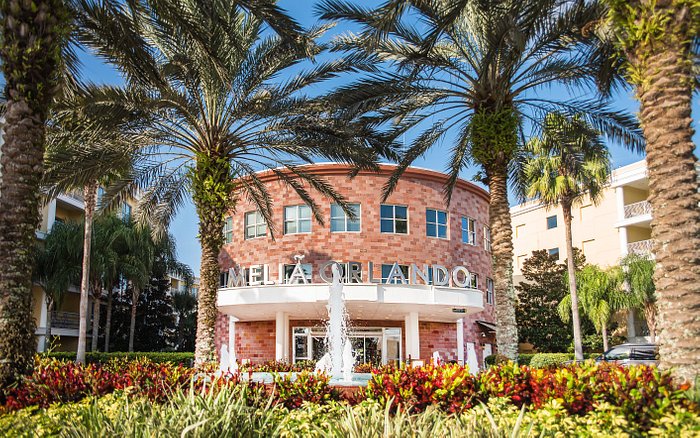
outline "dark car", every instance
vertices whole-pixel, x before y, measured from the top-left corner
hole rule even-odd
[[[611,362],[620,364],[624,366],[633,365],[658,365],[658,345],[647,343],[626,343],[611,348],[600,356],[596,358],[596,362]]]

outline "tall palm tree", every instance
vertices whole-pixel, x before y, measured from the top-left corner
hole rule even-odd
[[[447,166],[449,177],[444,197],[448,204],[460,171],[471,164],[477,164],[482,172],[482,180],[490,189],[490,228],[496,297],[497,341],[499,352],[514,359],[517,355],[517,330],[514,312],[514,293],[512,281],[513,246],[508,197],[508,176],[518,149],[530,126],[538,128],[546,112],[578,113],[599,130],[634,147],[641,148],[641,136],[632,116],[615,112],[605,102],[547,91],[556,86],[582,89],[595,84],[592,73],[597,60],[588,54],[589,38],[585,30],[589,24],[600,19],[605,11],[598,5],[589,1],[539,0],[520,1],[486,0],[426,0],[388,1],[375,11],[338,0],[325,0],[319,5],[323,18],[349,20],[362,26],[361,34],[341,36],[336,42],[335,51],[347,51],[369,66],[368,75],[329,94],[328,103],[344,108],[346,119],[361,121],[372,127],[386,127],[385,140],[391,142],[415,133],[413,142],[401,153],[397,170],[385,188],[385,196],[389,195],[397,183],[400,175],[413,161],[446,139],[452,138]]]
[[[52,319],[54,311],[60,309],[65,294],[70,286],[75,284],[80,276],[81,260],[81,226],[75,222],[56,222],[43,241],[37,242],[35,263],[33,273],[33,280],[43,288],[47,309],[47,315],[45,335],[45,344],[49,345],[51,341]]]
[[[602,191],[609,178],[611,165],[608,150],[600,139],[599,133],[586,124],[579,116],[569,118],[559,113],[549,113],[545,118],[542,137],[532,138],[525,147],[523,170],[523,183],[528,197],[537,198],[546,207],[561,205],[564,220],[567,255],[567,267],[576,360],[583,360],[583,351],[580,321],[578,311],[578,297],[573,252],[572,227],[572,207],[586,199],[597,205],[602,198]]]
[[[31,302],[32,250],[39,219],[37,213],[40,203],[39,185],[43,163],[45,122],[56,87],[61,59],[59,55],[67,32],[68,15],[64,0],[41,0],[29,2],[21,0],[7,0],[0,4],[0,62],[4,79],[3,142],[0,146],[0,214],[0,334],[0,387],[11,382],[17,374],[27,372],[32,366],[35,349],[35,327]]]
[[[87,342],[88,303],[91,284],[90,277],[92,272],[90,255],[95,253],[93,247],[93,226],[96,213],[114,206],[119,199],[111,199],[98,205],[98,191],[101,187],[109,185],[110,181],[123,179],[131,170],[138,157],[132,149],[135,144],[148,144],[149,138],[142,129],[144,120],[124,105],[113,105],[109,111],[94,112],[90,106],[85,104],[86,96],[90,96],[93,90],[102,87],[90,84],[83,84],[74,79],[65,86],[52,111],[46,138],[45,170],[42,185],[49,196],[56,196],[63,192],[82,190],[84,202],[84,227],[82,273],[80,284],[80,319],[76,362],[84,362]],[[97,336],[92,338],[92,350],[96,349]],[[99,317],[99,303],[92,314]],[[110,281],[116,282],[116,278],[110,275]],[[101,294],[101,290],[96,292],[93,287],[93,294]],[[93,323],[93,334],[98,327]],[[112,220],[112,225],[120,225]]]
[[[202,248],[196,354],[197,364],[215,358],[216,297],[219,278],[218,256],[223,242],[222,232],[225,215],[241,196],[252,199],[266,220],[271,225],[271,197],[255,171],[267,169],[295,190],[304,201],[312,206],[316,219],[321,220],[317,206],[310,196],[309,189],[316,190],[348,208],[345,200],[323,179],[308,173],[298,164],[309,163],[320,156],[373,169],[376,165],[379,143],[366,142],[367,136],[356,134],[354,128],[320,116],[324,109],[302,96],[301,90],[353,65],[343,59],[323,63],[282,83],[274,80],[284,69],[295,65],[322,50],[312,40],[322,32],[314,31],[299,38],[308,44],[293,43],[265,32],[261,20],[239,8],[235,2],[214,1],[205,5],[197,3],[181,5],[183,13],[193,19],[187,33],[159,9],[145,4],[100,4],[84,17],[84,37],[98,54],[110,60],[127,75],[134,88],[119,95],[118,102],[126,102],[152,116],[151,131],[155,134],[154,146],[140,150],[148,157],[121,188],[141,189],[143,195],[137,213],[141,221],[153,216],[166,222],[191,195],[199,218],[199,237]],[[109,93],[96,93],[91,99],[93,105],[108,108],[116,101]],[[190,34],[196,34],[200,40],[195,41]],[[307,115],[312,108],[315,116]]]
[[[640,103],[639,115],[647,143],[646,149],[652,219],[652,236],[656,261],[655,282],[659,299],[659,348],[662,368],[674,368],[675,377],[691,382],[700,372],[700,324],[696,323],[700,315],[700,195],[698,191],[697,158],[694,153],[691,101],[693,90],[698,87],[698,57],[700,53],[700,7],[696,1],[674,0],[605,0],[610,7],[611,24],[625,58],[627,78],[635,87],[636,96]]]
[[[579,289],[580,300],[577,308],[573,308],[573,294],[567,295],[559,304],[557,309],[560,316],[564,322],[569,322],[574,309],[582,311],[593,324],[597,332],[602,334],[603,341],[603,350],[607,351],[609,347],[608,342],[608,329],[611,318],[615,312],[625,307],[627,300],[626,294],[621,289],[623,276],[620,269],[616,267],[606,271],[595,265],[587,265],[576,273]]]
[[[658,300],[653,276],[655,268],[655,261],[647,256],[631,253],[621,260],[620,265],[623,270],[625,280],[629,294],[629,307],[633,309],[640,309],[643,313],[649,329],[650,339],[652,343],[656,342],[658,307]]]
[[[132,291],[131,302],[131,312],[129,336],[128,351],[132,352],[134,347],[134,339],[136,320],[136,314],[138,302],[141,292],[151,282],[151,273],[155,256],[155,245],[152,239],[150,229],[141,225],[131,224],[125,236],[126,245],[128,251],[121,261],[121,269],[124,274],[125,279],[129,282]]]

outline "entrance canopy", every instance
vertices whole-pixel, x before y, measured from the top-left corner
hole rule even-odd
[[[373,284],[345,284],[343,289],[348,313],[351,319],[376,320],[403,320],[405,315],[416,312],[421,320],[441,322],[454,322],[468,314],[476,313],[483,310],[483,293],[477,289],[440,287],[429,285]],[[285,285],[253,286],[219,289],[217,303],[220,312],[234,317],[239,321],[251,321],[274,320],[278,311],[289,315],[289,319],[301,319],[324,320],[328,315],[327,306],[329,295],[329,284],[286,284]]]

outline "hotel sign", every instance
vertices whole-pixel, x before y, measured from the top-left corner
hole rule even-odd
[[[420,267],[416,264],[410,264],[407,276],[398,263],[394,261],[386,279],[373,277],[374,267],[373,262],[369,262],[365,265],[358,262],[339,262],[331,260],[321,263],[317,276],[323,281],[330,284],[332,280],[331,267],[334,263],[339,266],[343,283],[377,283],[425,285],[466,288],[470,287],[472,275],[465,266],[456,266],[449,269],[442,265],[436,264],[430,265],[424,264]],[[303,256],[294,256],[297,262],[290,273],[285,274],[285,264],[279,264],[277,278],[273,278],[270,273],[270,264],[258,264],[247,267],[229,268],[226,287],[230,288],[252,286],[294,284],[306,284],[313,283],[314,275],[310,265],[305,265],[301,263]]]

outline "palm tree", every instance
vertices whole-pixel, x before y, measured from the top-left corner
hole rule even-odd
[[[128,351],[133,351],[137,306],[141,291],[150,283],[155,251],[155,246],[151,236],[151,231],[146,227],[132,224],[128,229],[125,240],[128,251],[121,263],[121,268],[125,278],[129,282],[132,291],[131,302],[131,312]]]
[[[49,345],[51,341],[52,320],[53,312],[61,307],[64,295],[70,286],[75,284],[80,276],[81,244],[81,226],[75,222],[56,222],[43,241],[37,243],[33,276],[34,281],[40,285],[44,291],[47,310],[47,315],[45,337],[45,344]]]
[[[337,60],[321,64],[281,84],[274,81],[281,71],[295,65],[322,50],[311,41],[322,31],[315,31],[300,38],[309,44],[291,43],[274,35],[266,36],[261,20],[237,7],[235,3],[217,1],[210,4],[188,3],[185,12],[192,20],[192,28],[185,32],[159,9],[131,3],[98,7],[85,18],[84,34],[98,54],[114,62],[137,88],[120,95],[119,102],[127,102],[152,117],[151,129],[154,134],[154,146],[141,150],[148,158],[123,186],[142,190],[143,195],[137,213],[141,220],[156,217],[166,223],[191,194],[199,216],[199,237],[202,248],[196,354],[197,363],[215,359],[214,333],[217,314],[216,299],[219,277],[218,257],[223,241],[222,231],[225,215],[242,195],[252,199],[266,220],[271,223],[271,197],[255,171],[267,169],[295,190],[304,201],[311,205],[317,220],[322,219],[308,189],[316,190],[348,208],[345,200],[322,179],[305,171],[299,164],[312,162],[318,156],[352,163],[367,168],[374,168],[380,147],[355,133],[351,126],[318,117],[322,111],[315,107],[315,116],[308,116],[310,102],[299,91],[348,67],[349,62]],[[111,95],[94,93],[91,104],[109,108],[115,101]],[[199,35],[195,41],[190,34]]]
[[[37,214],[40,204],[39,184],[41,176],[44,148],[44,132],[47,115],[56,87],[61,59],[59,54],[65,40],[68,16],[64,0],[41,0],[29,2],[21,0],[7,0],[0,3],[0,24],[2,28],[0,39],[0,56],[4,80],[3,143],[0,147],[0,166],[2,173],[0,180],[0,247],[0,380],[0,386],[10,383],[16,375],[27,372],[32,366],[35,349],[35,327],[31,304],[32,250],[39,219]]]
[[[659,335],[660,367],[673,368],[676,378],[690,382],[700,373],[700,325],[696,323],[700,315],[700,195],[698,191],[697,158],[694,153],[691,101],[693,90],[698,87],[697,62],[700,51],[700,8],[696,2],[681,0],[607,0],[613,30],[619,42],[618,46],[625,55],[627,78],[634,87],[640,104],[639,115],[647,143],[646,151],[652,219],[652,235],[656,260],[655,279],[659,301]]]
[[[196,324],[197,298],[192,294],[190,290],[178,291],[173,294],[173,307],[176,314],[178,329],[176,351],[189,351],[188,339],[193,335]]]
[[[415,134],[413,142],[401,153],[397,170],[385,188],[385,196],[389,195],[397,183],[400,175],[413,161],[449,137],[454,139],[449,147],[448,182],[445,188],[445,199],[448,204],[460,171],[471,164],[479,165],[483,180],[490,189],[490,227],[496,296],[497,344],[500,353],[512,358],[517,356],[517,330],[514,312],[514,292],[512,282],[513,245],[507,188],[509,171],[528,126],[539,127],[545,113],[555,111],[570,115],[579,114],[600,131],[637,148],[641,147],[641,135],[632,116],[615,112],[604,102],[558,93],[540,92],[555,86],[584,87],[595,84],[593,73],[596,59],[588,55],[589,38],[585,30],[590,23],[602,18],[605,10],[593,2],[542,0],[521,1],[485,0],[478,1],[414,0],[386,3],[376,11],[342,1],[325,0],[319,9],[325,19],[347,19],[362,26],[362,34],[339,37],[333,49],[348,52],[368,66],[368,75],[328,95],[328,104],[344,108],[347,120],[359,120],[371,127],[386,127],[385,140],[391,142],[401,139],[406,133]]]
[[[576,274],[579,290],[579,306],[577,310],[581,310],[593,324],[597,332],[602,334],[604,352],[609,349],[607,332],[610,321],[615,312],[625,307],[626,303],[625,293],[621,291],[622,281],[622,275],[619,269],[615,268],[605,271],[594,265],[587,265]],[[569,294],[559,303],[558,312],[563,321],[568,323],[574,310],[573,303],[573,294]]]
[[[626,256],[621,260],[620,265],[623,271],[625,281],[629,294],[630,301],[629,306],[633,309],[640,309],[643,313],[649,329],[650,339],[652,343],[656,343],[656,332],[658,309],[658,302],[655,285],[653,277],[655,266],[654,260],[644,255],[640,255],[632,253]]]
[[[576,360],[583,360],[583,352],[580,319],[578,313],[578,297],[573,252],[572,227],[572,207],[587,199],[597,205],[601,199],[604,186],[608,181],[610,173],[610,163],[609,152],[600,139],[599,133],[584,122],[581,117],[569,118],[559,113],[550,113],[545,118],[542,136],[533,138],[526,144],[523,168],[523,183],[528,197],[537,198],[546,207],[561,205],[564,220],[567,252],[567,267]]]

